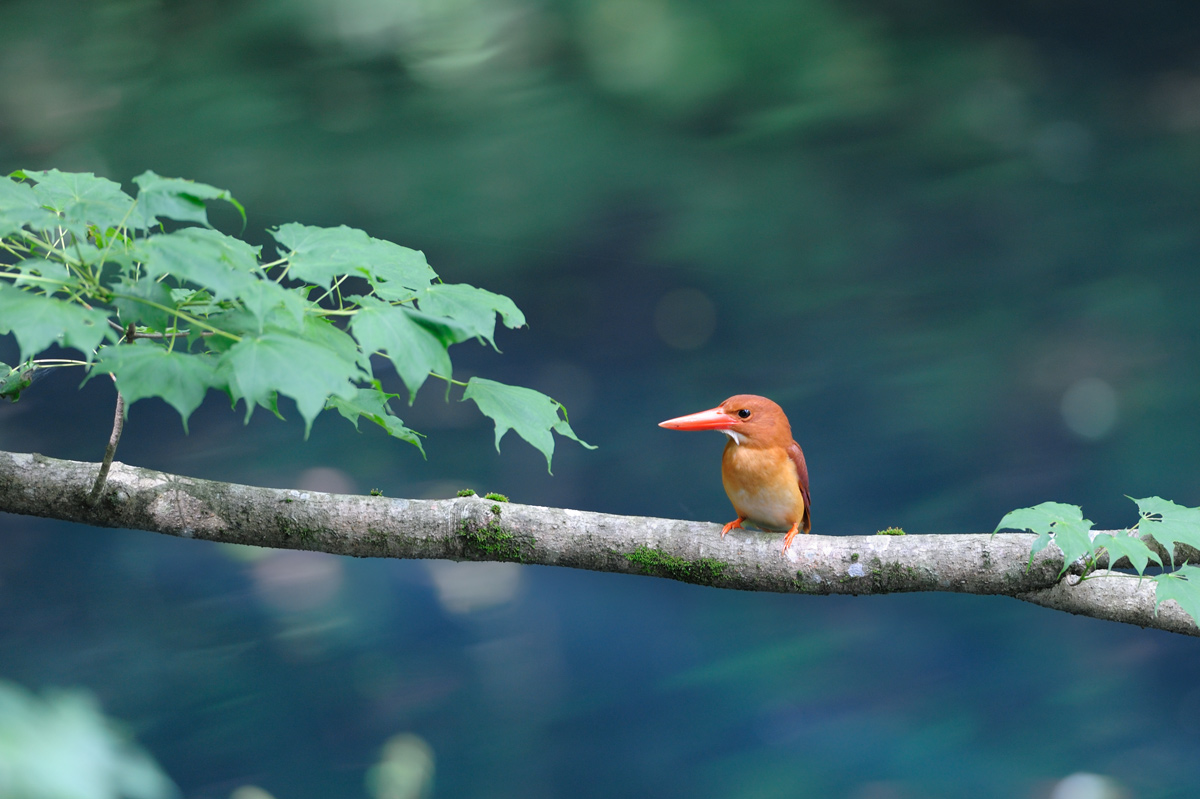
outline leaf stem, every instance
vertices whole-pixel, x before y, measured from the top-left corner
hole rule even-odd
[[[320,316],[352,316],[358,313],[359,308],[345,309],[327,309],[316,306],[307,308],[306,307],[305,312]]]
[[[57,247],[53,244],[33,234],[24,234],[24,238],[32,243],[28,251],[31,255],[35,248],[44,249],[48,255],[54,255],[61,259],[65,265],[77,267],[83,263],[67,252],[65,248],[61,249]]]
[[[38,368],[47,368],[67,366],[88,366],[88,362],[72,359],[39,359],[28,362],[32,365]]]
[[[187,337],[191,335],[190,330],[175,330],[175,331],[148,333],[135,331],[132,337],[136,339],[163,340],[168,338],[173,339],[181,337]],[[209,337],[216,334],[212,331],[205,330],[198,334],[202,337]]]
[[[468,383],[457,380],[450,377],[444,376],[434,372],[429,372],[430,376],[447,382],[448,383],[462,387],[466,387]]]
[[[176,317],[181,318],[194,325],[213,334],[226,337],[236,342],[241,342],[241,337],[208,324],[188,314],[182,312],[177,308],[172,308],[141,297],[114,292],[112,296],[116,298],[120,298],[139,302],[153,308],[163,311]],[[135,337],[141,335],[135,333]]]
[[[335,280],[327,291],[313,302],[319,306],[320,302],[337,292],[341,285],[350,275],[342,275]],[[342,305],[339,301],[339,310],[342,310]]]
[[[19,256],[23,253],[27,254],[31,252],[29,248],[18,244],[14,241],[7,239],[2,239],[0,242],[0,248],[15,256]]]
[[[0,272],[0,278],[11,278],[15,280],[21,280],[33,283],[38,283],[51,284],[59,286],[66,286],[75,285],[70,282],[51,278],[22,274],[18,272],[6,272]]]

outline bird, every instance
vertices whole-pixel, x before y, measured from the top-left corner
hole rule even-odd
[[[786,530],[782,551],[784,555],[799,531],[810,533],[811,519],[808,470],[802,449],[794,439],[789,421],[781,407],[773,401],[761,396],[744,394],[732,396],[715,408],[663,421],[659,427],[681,430],[718,430],[729,437],[722,455],[722,483],[737,515],[735,520],[724,525],[721,537],[748,521],[763,530]]]

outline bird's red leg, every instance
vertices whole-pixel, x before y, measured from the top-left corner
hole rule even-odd
[[[737,519],[724,525],[721,533],[722,539],[731,529],[742,529],[742,523],[747,518],[740,515]]]
[[[782,551],[785,554],[796,535],[798,534],[799,522],[792,525],[785,537]]]

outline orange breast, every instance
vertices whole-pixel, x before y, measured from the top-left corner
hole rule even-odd
[[[786,530],[803,519],[805,503],[795,465],[786,452],[779,447],[757,447],[745,444],[741,445],[732,440],[727,443],[722,460],[722,479],[727,494],[737,513],[757,526],[768,529]]]

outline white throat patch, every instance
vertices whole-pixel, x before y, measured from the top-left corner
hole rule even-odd
[[[719,432],[723,433],[730,437],[735,444],[740,445],[744,443],[745,439],[744,435],[729,429],[721,429]]]

